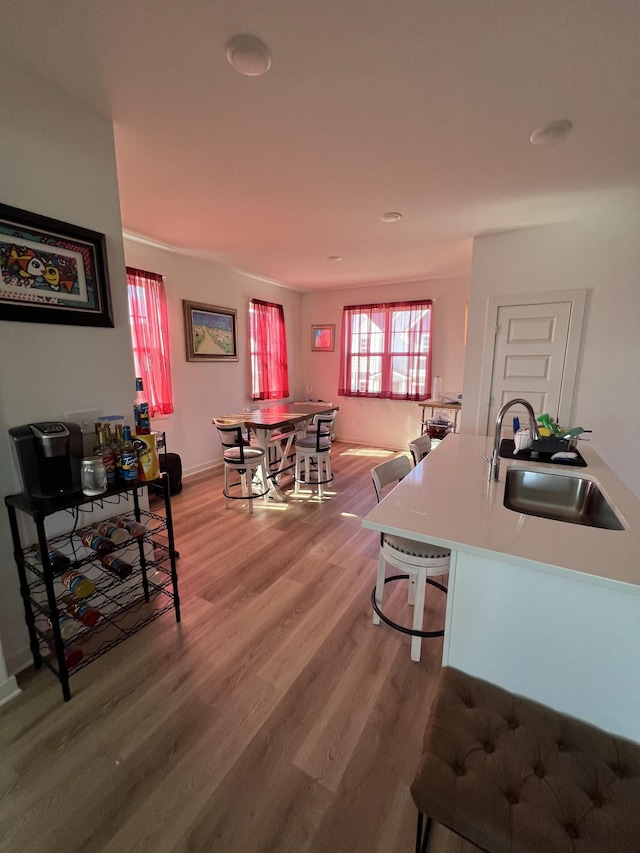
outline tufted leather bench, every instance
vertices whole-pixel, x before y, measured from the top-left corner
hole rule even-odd
[[[640,853],[640,745],[618,737],[454,669],[443,668],[423,743],[422,759],[410,791],[419,811],[417,851],[426,849],[430,819],[442,824],[489,853]],[[427,818],[424,836],[422,830],[424,814]]]

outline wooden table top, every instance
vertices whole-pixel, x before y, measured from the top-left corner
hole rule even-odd
[[[427,400],[418,403],[418,405],[422,407],[439,408],[449,408],[454,409],[461,408],[461,401],[452,402],[436,401],[431,400]]]
[[[324,403],[312,403],[308,404],[286,404],[267,407],[250,412],[238,413],[223,416],[218,419],[236,423],[242,423],[247,427],[257,429],[272,429],[301,422],[319,414],[329,413],[337,409],[337,406]]]

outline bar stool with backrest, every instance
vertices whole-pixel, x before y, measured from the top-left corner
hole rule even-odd
[[[433,576],[442,576],[448,574],[450,562],[450,550],[440,546],[383,533],[382,532],[376,585],[371,594],[374,624],[379,624],[381,620],[394,629],[411,636],[411,660],[420,661],[422,638],[444,636],[444,629],[423,631],[425,592],[428,584],[446,594],[448,589],[442,584],[433,580]],[[399,580],[409,580],[408,603],[413,606],[413,621],[411,629],[398,624],[383,613],[382,606],[385,584]],[[372,477],[378,502],[386,486],[397,483],[413,470],[406,454],[381,463],[372,469]],[[386,576],[386,563],[404,572],[400,575]]]
[[[331,438],[333,426],[336,416],[336,411],[326,415],[318,414],[315,420],[316,431],[300,437],[296,436],[295,445],[296,452],[294,477],[295,483],[294,494],[299,492],[299,485],[317,486],[318,497],[322,499],[324,495],[324,485],[332,481],[333,477],[331,466]]]
[[[425,433],[425,434],[413,440],[409,444],[409,449],[413,458],[414,466],[417,466],[422,459],[431,451],[431,439],[429,435]]]
[[[213,422],[218,432],[223,450],[223,459],[225,470],[225,476],[223,493],[225,498],[225,507],[229,508],[229,500],[247,500],[249,507],[249,513],[253,514],[253,500],[263,496],[266,503],[269,489],[269,484],[264,450],[250,445],[243,431],[243,424],[214,418]],[[231,475],[232,471],[239,476],[239,480],[232,482]],[[239,487],[240,494],[231,493]],[[254,492],[254,486],[259,490]]]

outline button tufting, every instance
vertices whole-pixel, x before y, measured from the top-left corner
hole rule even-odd
[[[508,802],[512,805],[514,805],[518,803],[518,798],[516,794],[512,792],[508,792],[506,796]]]
[[[466,708],[470,709],[474,707],[473,703],[471,699],[467,699],[463,701]]]
[[[514,719],[510,719],[508,722],[508,726],[513,730],[517,729],[518,727],[518,722]]]
[[[557,748],[558,746],[559,751],[563,752],[566,751],[566,747],[563,741],[561,740],[560,739],[557,743]]]
[[[495,747],[492,743],[487,743],[483,744],[483,747],[486,752],[490,754],[494,751]]]
[[[600,808],[603,806],[603,802],[599,795],[595,794],[591,798],[593,804],[595,808]]]
[[[565,827],[567,834],[570,838],[575,839],[579,838],[578,828],[575,824],[571,823],[566,823]]]
[[[611,768],[614,774],[619,778],[623,778],[624,774],[622,768],[618,767],[613,767]]]
[[[461,776],[465,775],[465,770],[463,766],[459,765],[454,768],[454,769],[457,776]]]
[[[534,768],[535,775],[539,778],[544,778],[545,772],[544,774],[544,769],[540,766],[539,765]]]

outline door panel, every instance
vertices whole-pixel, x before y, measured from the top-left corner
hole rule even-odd
[[[489,409],[488,432],[491,434],[499,408],[510,399],[521,397],[530,402],[536,414],[549,413],[554,419],[558,418],[564,371],[572,303],[568,302],[500,306],[498,310],[491,388],[491,403]],[[517,406],[512,413],[526,418],[526,410]]]

